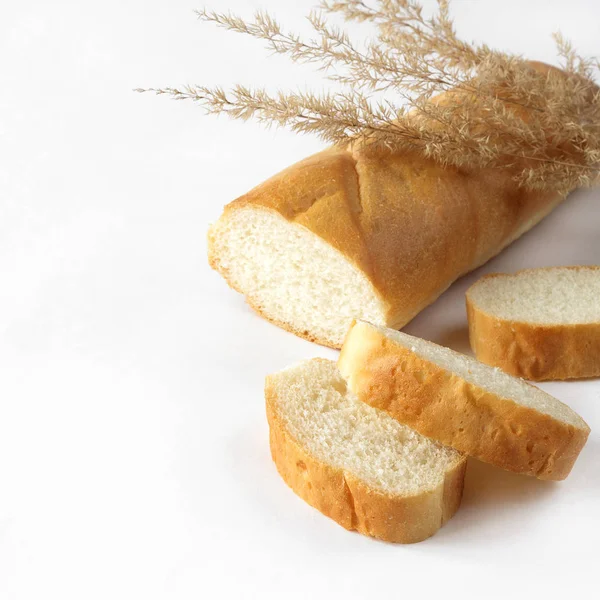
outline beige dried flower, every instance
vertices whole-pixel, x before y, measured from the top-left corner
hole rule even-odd
[[[311,132],[334,144],[360,143],[364,147],[394,151],[416,150],[444,165],[466,168],[500,167],[514,170],[516,180],[527,188],[565,192],[579,186],[588,186],[598,179],[600,156],[600,91],[593,80],[600,67],[598,59],[581,57],[559,34],[555,35],[562,71],[481,45],[466,42],[456,36],[446,0],[439,0],[436,12],[427,18],[420,3],[412,0],[323,0],[320,12],[313,12],[308,17],[317,37],[308,41],[286,30],[269,14],[258,11],[250,22],[232,14],[203,10],[196,12],[200,19],[265,41],[271,51],[289,56],[294,61],[313,63],[331,79],[343,85],[343,91],[320,94],[293,92],[272,94],[238,85],[228,91],[202,86],[138,89],[201,103],[211,113],[224,113],[239,119],[255,118],[266,124],[284,126],[298,132]],[[370,22],[377,27],[377,37],[358,46],[346,32],[326,22],[326,13],[339,13],[347,20]],[[395,94],[394,103],[386,94]]]

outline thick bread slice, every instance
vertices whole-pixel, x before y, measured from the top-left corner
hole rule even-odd
[[[538,222],[562,200],[555,194],[527,192],[516,187],[510,172],[499,169],[470,172],[440,166],[416,154],[330,149],[301,161],[278,174],[227,206],[208,234],[209,264],[223,275],[231,287],[244,294],[249,304],[266,318],[300,336],[338,349],[353,318],[362,318],[381,325],[400,328],[434,300],[458,277],[482,264]]]
[[[346,528],[390,542],[408,543],[420,541],[434,534],[456,511],[460,504],[467,458],[452,449],[429,440],[395,421],[383,412],[361,403],[350,393],[334,362],[322,359],[312,359],[267,377],[265,391],[272,457],[282,478],[305,501]]]
[[[600,376],[600,266],[559,267],[523,270],[513,274],[494,274],[483,277],[468,290],[466,295],[470,343],[477,358],[487,364],[499,367],[509,373],[534,380],[563,379]]]
[[[395,331],[374,326],[365,322],[356,322],[349,331],[338,362],[339,370],[347,380],[349,389],[369,405],[384,410],[391,416],[422,434],[474,457],[507,470],[535,476],[541,479],[560,480],[567,477],[591,430],[580,416],[558,400],[522,380],[436,344]]]

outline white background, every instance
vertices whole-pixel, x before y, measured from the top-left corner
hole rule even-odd
[[[264,375],[312,355],[335,358],[336,353],[301,340],[259,319],[206,263],[205,232],[225,204],[280,169],[323,146],[318,140],[204,115],[198,106],[132,93],[133,87],[187,83],[228,84],[236,82],[320,89],[321,79],[307,67],[290,67],[284,57],[269,58],[260,43],[195,21],[195,1],[106,0],[102,2],[1,0],[0,33],[0,594],[1,600],[61,598],[337,598],[406,596],[479,598],[597,594],[600,522],[600,383],[594,380],[541,385],[579,411],[592,427],[590,439],[567,482],[553,484],[510,474],[471,461],[461,511],[437,535],[420,545],[388,545],[346,531],[299,500],[280,479],[270,459],[262,392]],[[600,263],[600,191],[578,191],[537,228],[475,274],[458,282],[406,330],[467,352],[464,289],[484,272],[539,265]],[[593,1],[457,1],[453,4],[458,28],[463,35],[539,59],[553,61],[551,32],[559,28],[586,54],[598,53],[600,3]],[[304,30],[299,18],[311,8],[312,0],[213,0],[213,7],[250,13],[256,6],[271,8],[287,25]]]

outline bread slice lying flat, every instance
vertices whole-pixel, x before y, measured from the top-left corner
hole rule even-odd
[[[434,534],[456,511],[460,504],[467,458],[456,451],[429,440],[397,422],[385,413],[360,402],[350,393],[334,362],[322,359],[312,359],[267,377],[265,391],[272,457],[282,478],[305,501],[347,529],[392,542],[408,543],[420,541]]]
[[[348,388],[367,404],[383,410],[400,422],[431,438],[481,460],[511,471],[536,476],[542,479],[560,480],[567,476],[586,441],[590,430],[582,418],[567,406],[546,393],[517,378],[453,351],[418,338],[363,322],[356,322],[349,331],[339,359],[338,368],[348,382]]]
[[[490,365],[497,366],[512,374],[534,380],[563,379],[600,376],[600,267],[555,267],[525,270],[512,274],[493,274],[482,278],[467,291],[467,308],[471,346],[478,359]]]

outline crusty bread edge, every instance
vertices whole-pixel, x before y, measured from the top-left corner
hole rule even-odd
[[[458,510],[461,500],[467,461],[466,456],[459,459],[446,473],[444,481],[434,489],[412,496],[390,496],[371,487],[348,472],[317,459],[292,436],[277,411],[277,394],[270,375],[265,380],[266,410],[270,433],[270,447],[273,460],[279,473],[288,486],[307,503],[348,530],[352,530],[384,541],[398,543],[415,543],[426,539],[434,534]]]
[[[568,267],[551,267],[539,269],[525,269],[512,274],[495,273],[484,276],[469,288],[466,293],[466,301],[470,344],[478,360],[492,366],[496,366],[511,374],[535,381],[552,380],[560,380],[600,376],[600,322],[576,324],[544,324],[504,319],[487,312],[472,299],[471,291],[485,279],[500,277],[511,277],[532,271],[562,269],[587,269],[600,271],[599,266],[572,266]]]
[[[485,390],[423,358],[391,340],[375,328],[363,322],[357,322],[351,327],[339,357],[338,368],[347,381],[349,388],[363,401],[370,405],[384,410],[394,418],[424,435],[481,460],[507,470],[550,480],[561,480],[567,477],[589,434],[589,427],[578,428]]]

